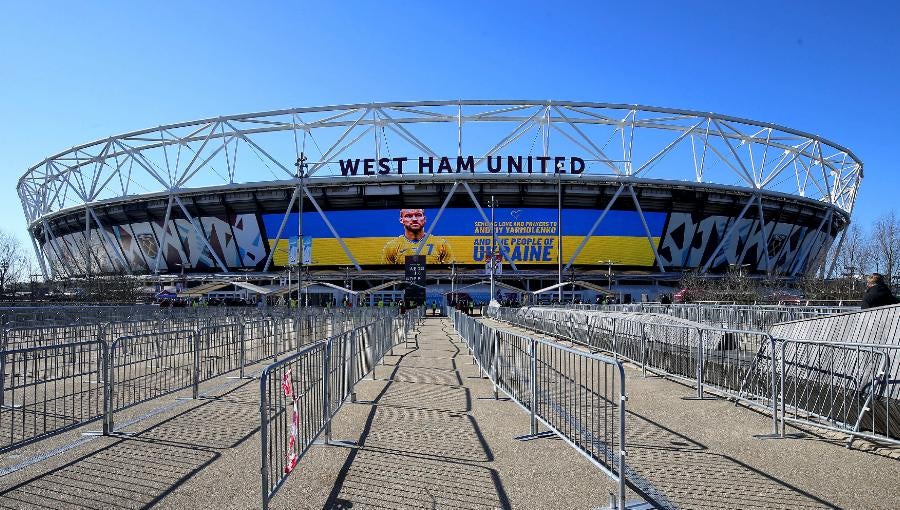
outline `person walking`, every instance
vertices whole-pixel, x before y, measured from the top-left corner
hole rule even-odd
[[[878,273],[872,273],[867,279],[867,288],[862,299],[861,309],[865,309],[891,305],[900,302],[891,292],[882,275]]]

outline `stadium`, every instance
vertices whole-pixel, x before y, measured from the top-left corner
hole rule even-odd
[[[737,265],[755,275],[789,280],[824,270],[827,251],[842,240],[863,174],[863,164],[850,150],[819,136],[773,124],[710,113],[634,105],[541,100],[463,100],[374,103],[302,108],[218,117],[149,128],[92,142],[55,154],[29,169],[17,184],[33,247],[46,278],[78,280],[98,275],[124,275],[182,291],[210,292],[224,288],[276,297],[299,292],[319,303],[349,294],[370,301],[400,297],[409,275],[408,255],[425,256],[425,272],[414,276],[431,301],[443,302],[450,291],[486,301],[491,295],[487,274],[495,273],[496,295],[590,301],[600,294],[613,293],[626,300],[670,292],[685,271],[718,275]]]

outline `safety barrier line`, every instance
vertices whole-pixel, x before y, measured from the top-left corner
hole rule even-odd
[[[496,399],[500,391],[530,414],[531,433],[521,439],[540,438],[539,423],[558,436],[586,458],[617,484],[617,508],[625,508],[626,466],[625,429],[626,399],[624,368],[621,362],[607,357],[562,346],[557,343],[494,328],[456,310],[452,316],[455,329],[465,343],[482,373],[493,382]]]
[[[326,339],[307,346],[295,353],[264,368],[260,376],[260,409],[261,492],[262,508],[267,509],[271,500],[318,438],[324,436],[324,444],[335,444],[331,437],[331,421],[346,401],[356,402],[355,386],[370,373],[374,376],[375,366],[399,344],[406,342],[415,327],[424,318],[424,309],[418,308],[399,316],[383,317],[348,330],[340,329]]]
[[[208,317],[201,316],[167,323],[200,326],[196,329],[160,331],[157,321],[144,322],[148,332],[109,338],[108,333],[139,330],[135,324],[124,321],[120,324],[81,327],[11,328],[4,330],[4,339],[15,338],[15,344],[28,347],[0,350],[0,451],[10,451],[65,431],[102,419],[103,434],[115,433],[115,413],[138,404],[190,388],[192,397],[198,399],[200,382],[236,371],[244,378],[246,366],[276,357],[286,348],[291,351],[300,350],[302,341],[308,343],[324,337],[317,335],[329,328],[342,328],[344,323],[355,324],[390,314],[392,310],[359,309],[318,315],[304,323],[303,316],[313,316],[306,313],[266,318],[267,325],[259,335],[257,321],[240,322],[245,315],[217,318],[218,325],[209,325]],[[78,340],[85,330],[90,340]],[[92,352],[84,352],[91,345]]]
[[[694,384],[701,399],[707,390],[772,414],[772,435],[784,435],[785,423],[805,424],[849,434],[848,446],[858,437],[893,443],[900,441],[900,435],[890,425],[900,419],[900,406],[891,396],[891,386],[899,382],[887,371],[900,352],[900,346],[806,341],[777,339],[766,333],[709,327],[690,327],[674,324],[653,324],[595,313],[593,317],[577,317],[589,311],[537,308],[516,310],[500,308],[494,311],[495,318],[529,329],[546,333],[572,342],[607,351],[637,364],[643,370]]]

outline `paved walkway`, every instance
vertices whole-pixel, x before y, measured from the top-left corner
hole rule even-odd
[[[515,441],[514,436],[529,432],[528,415],[511,401],[494,401],[491,382],[481,378],[446,320],[431,318],[420,328],[419,347],[397,348],[375,372],[375,378],[359,383],[357,404],[347,403],[334,421],[333,438],[359,441],[360,448],[317,446],[310,450],[270,504],[275,508],[592,508],[605,505],[614,484],[561,440]],[[53,440],[54,446],[78,445],[53,457],[0,478],[0,508],[251,508],[260,506],[258,411],[258,382],[221,379],[203,385],[207,397],[198,401],[160,400],[131,414],[158,412],[124,429],[132,435],[118,438],[98,437],[85,441],[74,434]],[[0,468],[26,461],[34,449],[0,460]],[[117,415],[117,423],[125,423],[128,417]]]
[[[481,378],[446,320],[429,318],[421,328],[418,347],[399,348],[358,388],[359,403],[344,405],[334,424],[334,438],[359,441],[359,448],[314,446],[272,501],[272,508],[593,508],[605,506],[614,484],[564,442],[553,438],[521,442],[512,437],[529,432],[528,415],[511,401],[494,401],[491,383]],[[627,370],[629,464],[663,501],[682,508],[898,508],[900,461],[844,448],[842,442],[823,440],[795,431],[790,439],[763,439],[771,424],[765,416],[720,400],[692,400],[693,389],[656,377],[642,378],[638,370]],[[259,506],[258,382],[221,379],[205,384],[206,399],[174,402],[164,399],[131,412],[138,421],[125,429],[133,435],[116,438],[99,437],[84,441],[74,434],[52,440],[56,447],[80,443],[51,458],[0,477],[0,508],[251,508]],[[28,460],[34,448],[0,458],[0,469]],[[123,424],[129,416],[116,417]]]
[[[900,508],[900,461],[885,455],[896,451],[882,451],[880,455],[846,448],[844,435],[821,436],[812,431],[788,427],[786,438],[771,438],[772,417],[712,396],[703,400],[696,399],[696,389],[656,376],[643,377],[638,367],[626,364],[626,390],[628,395],[626,427],[627,463],[638,475],[632,482],[647,486],[659,505],[681,508],[787,508],[794,509],[817,508]],[[493,325],[536,336],[545,337],[507,324],[490,321]]]

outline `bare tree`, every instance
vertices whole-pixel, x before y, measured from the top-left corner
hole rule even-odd
[[[873,225],[870,247],[875,270],[885,275],[887,280],[890,284],[894,284],[894,275],[898,273],[898,266],[900,266],[900,220],[893,209],[877,219]]]
[[[0,231],[0,295],[5,296],[6,285],[19,279],[24,268],[23,260],[25,260],[22,247],[15,235],[8,233],[4,231]]]
[[[835,253],[836,261],[837,276],[843,276],[849,278],[853,278],[870,272],[872,266],[873,258],[870,248],[869,243],[859,225],[851,224],[847,229],[844,235],[844,239],[840,251]]]

